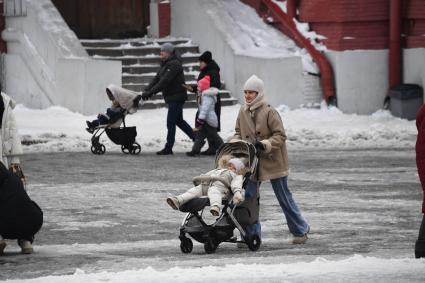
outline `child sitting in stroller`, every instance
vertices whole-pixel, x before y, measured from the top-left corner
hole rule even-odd
[[[141,95],[137,95],[136,93],[125,90],[115,85],[110,84],[106,89],[106,93],[108,97],[112,102],[112,104],[108,109],[107,107],[106,113],[99,113],[96,120],[90,121],[86,121],[87,126],[88,126],[87,130],[90,134],[94,132],[95,128],[112,124],[116,122],[120,119],[124,117],[124,112],[126,111],[131,114],[137,111],[138,104],[141,98]]]
[[[213,216],[218,216],[220,213],[220,208],[223,198],[228,198],[230,194],[228,186],[224,185],[225,183],[229,184],[233,195],[233,203],[236,205],[240,204],[244,199],[242,185],[243,187],[243,176],[246,172],[244,163],[241,159],[232,157],[231,155],[223,155],[218,162],[218,168],[212,170],[201,176],[201,177],[205,176],[205,180],[200,182],[200,184],[177,196],[169,197],[166,201],[173,209],[178,210],[180,206],[195,198],[207,195],[210,201],[210,211]]]

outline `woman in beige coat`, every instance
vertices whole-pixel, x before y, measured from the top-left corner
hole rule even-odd
[[[300,210],[296,204],[287,186],[288,170],[288,159],[286,145],[286,136],[281,118],[278,112],[264,100],[264,85],[262,80],[253,74],[246,82],[244,86],[245,100],[245,104],[240,109],[236,122],[234,138],[252,142],[260,153],[259,164],[257,169],[256,180],[250,180],[245,192],[249,194],[255,195],[262,181],[270,180],[275,194],[284,213],[289,230],[294,236],[293,243],[298,244],[305,243],[310,227],[302,215]],[[254,230],[260,231],[259,222]],[[246,194],[245,198],[250,198]]]

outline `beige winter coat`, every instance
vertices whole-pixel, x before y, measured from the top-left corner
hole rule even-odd
[[[241,107],[237,119],[235,129],[235,134],[233,138],[240,139],[254,143],[259,140],[267,148],[260,154],[259,165],[257,172],[257,177],[259,181],[264,181],[281,177],[288,175],[288,158],[286,144],[286,136],[281,118],[279,113],[262,99],[250,107],[245,105]]]

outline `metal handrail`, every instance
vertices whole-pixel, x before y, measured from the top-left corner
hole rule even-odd
[[[334,77],[332,67],[329,62],[324,55],[313,46],[311,42],[302,35],[297,29],[292,17],[285,13],[276,3],[271,0],[259,0],[270,12],[275,19],[277,20],[289,30],[291,38],[298,44],[305,48],[313,58],[318,66],[320,70],[320,77],[322,85],[323,93],[324,98],[327,103],[336,103],[336,91],[334,85]]]

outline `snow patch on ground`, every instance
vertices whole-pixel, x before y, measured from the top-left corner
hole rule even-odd
[[[69,283],[76,282],[84,282],[88,283],[95,282],[123,282],[127,283],[138,282],[213,282],[224,280],[239,280],[245,282],[255,282],[262,281],[267,282],[284,280],[289,282],[309,282],[313,277],[315,282],[357,282],[367,279],[377,282],[384,282],[390,278],[397,278],[401,279],[406,275],[410,275],[413,271],[419,278],[425,276],[424,259],[420,260],[401,258],[385,259],[373,257],[365,257],[358,254],[348,258],[340,260],[328,260],[320,257],[310,262],[303,262],[268,264],[228,264],[221,266],[190,267],[186,268],[175,267],[165,270],[159,270],[149,267],[143,269],[118,272],[110,272],[88,273],[78,268],[74,274],[62,276],[49,276],[25,280],[5,280],[9,283],[22,282],[30,283],[47,282],[54,283],[65,282]]]
[[[317,147],[322,148],[374,148],[397,147],[414,147],[417,133],[414,121],[410,121],[394,117],[387,111],[380,110],[372,115],[345,114],[336,108],[306,109],[298,109],[292,110],[283,105],[277,108],[281,115],[286,131],[288,147],[298,149]],[[85,121],[94,119],[96,116],[86,116],[58,106],[51,107],[43,110],[30,109],[18,104],[14,111],[16,115],[19,132],[23,140],[25,152],[38,152],[89,151],[91,144],[90,140],[92,135],[85,131],[86,126]],[[167,130],[166,125],[167,108],[149,110],[140,110],[135,114],[127,116],[126,121],[127,126],[136,126],[138,134],[136,141],[141,144],[143,152],[153,152],[161,149],[165,143]],[[234,132],[234,126],[240,105],[222,107],[222,130],[220,134],[224,140],[230,139]],[[174,152],[181,152],[190,151],[193,142],[177,128]],[[107,151],[120,151],[120,146],[114,144],[103,134],[100,141],[105,144]],[[193,127],[196,109],[184,109],[184,118]]]

